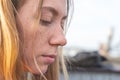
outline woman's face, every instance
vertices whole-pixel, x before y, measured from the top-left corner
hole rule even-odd
[[[58,55],[57,50],[58,46],[62,46],[66,44],[66,40],[63,32],[63,28],[64,22],[66,18],[67,15],[66,0],[43,0],[42,8],[40,9],[41,13],[41,17],[39,20],[39,22],[37,22],[36,13],[37,15],[38,5],[38,0],[26,0],[24,4],[18,10],[18,15],[16,19],[17,21],[17,25],[19,29],[21,29],[22,36],[24,43],[23,47],[24,49],[24,53],[21,53],[23,57],[24,65],[26,70],[31,72],[35,74],[40,74],[38,70],[35,65],[34,58],[33,58],[34,56],[36,60],[39,67],[44,74],[47,70],[48,66],[54,62],[57,55]]]

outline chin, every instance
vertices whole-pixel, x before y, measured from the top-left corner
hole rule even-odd
[[[44,67],[40,67],[40,71],[42,71],[40,73],[39,71],[36,67],[36,71],[35,69],[32,73],[36,75],[40,75],[41,73],[42,72],[44,74],[47,72],[48,68],[48,66],[42,66]]]

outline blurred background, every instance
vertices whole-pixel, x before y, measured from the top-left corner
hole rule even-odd
[[[66,37],[68,42],[66,46],[64,48],[63,52],[67,60],[67,67],[69,72],[70,78],[70,80],[119,80],[120,78],[120,0],[74,0],[74,12],[70,26],[67,32]],[[63,75],[61,75],[62,80],[64,80],[63,77]]]

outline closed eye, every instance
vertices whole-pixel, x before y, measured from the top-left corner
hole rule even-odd
[[[41,19],[40,21],[41,25],[47,26],[51,24],[52,22],[53,21],[49,21]]]
[[[62,18],[61,25],[62,29],[64,30],[65,23],[67,18],[67,16],[65,16]]]

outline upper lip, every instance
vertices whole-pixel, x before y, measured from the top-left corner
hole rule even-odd
[[[41,55],[45,57],[55,58],[57,56],[53,54],[49,54],[51,55]]]

